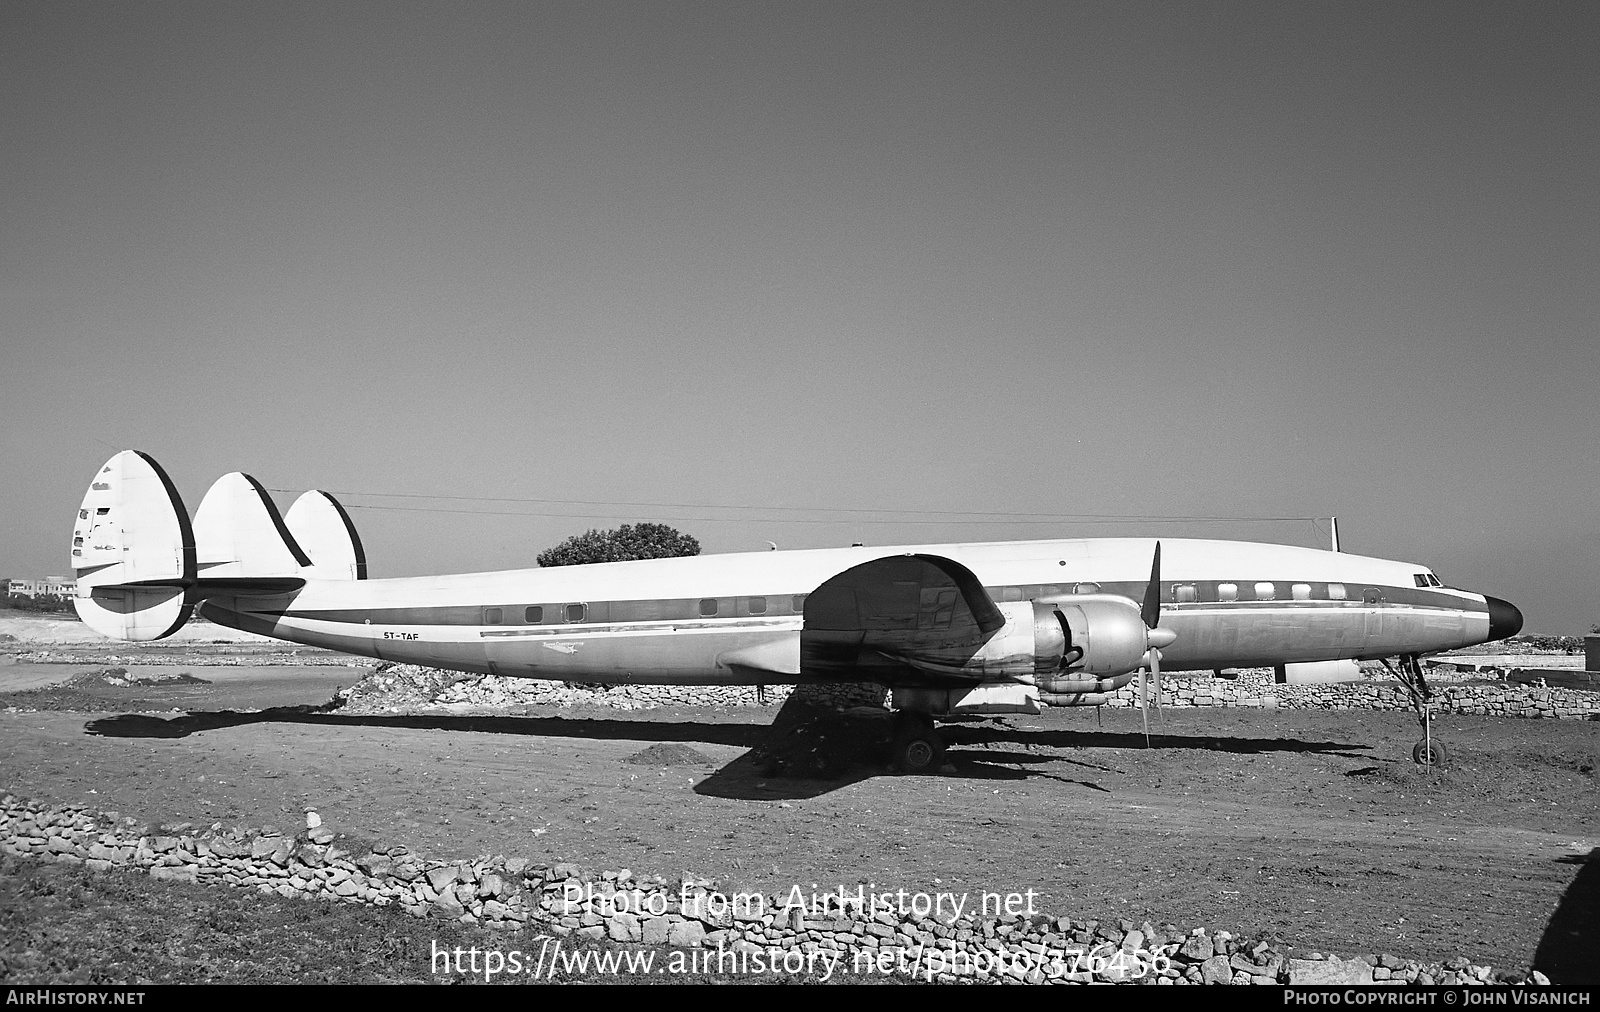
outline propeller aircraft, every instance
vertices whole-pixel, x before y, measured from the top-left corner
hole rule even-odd
[[[280,639],[384,660],[502,676],[589,682],[709,685],[876,683],[892,692],[894,763],[905,772],[937,769],[945,747],[935,722],[973,715],[1040,712],[1044,706],[1095,706],[1136,678],[1148,736],[1148,688],[1160,702],[1162,671],[1272,666],[1285,683],[1358,678],[1357,661],[1400,659],[1394,673],[1412,694],[1425,735],[1413,753],[1419,763],[1441,763],[1446,754],[1429,729],[1430,693],[1418,657],[1515,635],[1522,613],[1501,599],[1448,587],[1423,565],[1292,546],[1220,540],[1104,538],[751,552],[428,577],[368,579],[364,549],[346,510],[328,493],[308,490],[282,516],[259,481],[236,471],[217,480],[191,518],[166,472],[146,453],[118,452],[97,473],[79,508],[72,548],[77,612],[86,624],[108,637],[145,642],[172,634],[197,612],[211,622]]]

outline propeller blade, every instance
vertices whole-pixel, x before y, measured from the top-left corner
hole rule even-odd
[[[1164,728],[1164,712],[1162,706],[1161,655],[1160,650],[1152,648],[1150,651],[1152,679],[1154,684],[1155,706],[1159,724]]]
[[[1161,585],[1160,580],[1160,564],[1161,546],[1159,540],[1155,546],[1150,579],[1144,598],[1141,610],[1141,618],[1148,629],[1155,629],[1159,618]]]
[[[1147,691],[1147,677],[1146,672],[1142,667],[1139,672],[1139,694],[1141,714],[1143,722],[1143,727],[1147,748],[1150,746],[1149,735],[1148,700]]]

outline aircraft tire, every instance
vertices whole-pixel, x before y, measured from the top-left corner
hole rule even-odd
[[[929,726],[912,725],[897,734],[894,741],[892,755],[895,768],[901,773],[916,774],[934,772],[941,766],[946,745],[940,736]]]
[[[1430,740],[1421,740],[1416,743],[1413,749],[1413,759],[1416,764],[1425,766],[1442,767],[1448,764],[1449,756],[1446,746],[1440,739],[1434,738]]]

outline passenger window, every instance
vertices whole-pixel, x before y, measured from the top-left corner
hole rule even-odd
[[[1074,585],[1074,593],[1079,594],[1094,594],[1099,592],[1100,588],[1099,584],[1092,582],[1081,582]]]
[[[715,616],[718,611],[717,599],[702,599],[699,603],[699,612],[702,617],[706,617]]]
[[[489,625],[500,624],[502,620],[502,608],[485,608],[483,613],[484,617],[484,623]]]
[[[1297,583],[1292,586],[1292,598],[1296,601],[1307,601],[1311,600],[1311,588],[1309,584]]]
[[[542,606],[530,606],[525,609],[525,622],[528,624],[541,624],[543,620],[543,611]]]
[[[1259,582],[1255,584],[1254,589],[1256,599],[1262,601],[1271,601],[1275,599],[1275,585],[1270,582]]]
[[[765,614],[767,610],[767,603],[765,597],[753,597],[749,599],[748,610],[750,615],[758,615]]]
[[[1220,583],[1217,592],[1219,601],[1224,602],[1231,602],[1238,600],[1238,588],[1236,584],[1230,583]]]
[[[587,608],[586,604],[580,603],[575,603],[566,605],[565,616],[568,623],[577,623],[585,620]]]
[[[1002,601],[1011,602],[1021,601],[1023,596],[1021,588],[1017,587],[1005,587],[1002,593]]]
[[[1190,603],[1196,601],[1196,590],[1194,585],[1190,584],[1174,585],[1174,598],[1179,603]]]
[[[794,614],[803,614],[804,606],[806,595],[802,594],[792,596],[792,606]]]
[[[1365,604],[1374,605],[1378,605],[1384,603],[1384,596],[1379,588],[1368,588],[1364,589],[1363,599]]]
[[[1328,596],[1329,600],[1340,601],[1346,600],[1347,596],[1345,586],[1341,583],[1328,583]]]

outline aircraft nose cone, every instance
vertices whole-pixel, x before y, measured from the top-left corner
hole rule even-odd
[[[1523,628],[1523,616],[1518,608],[1506,601],[1497,598],[1485,596],[1490,622],[1489,641],[1504,639],[1515,635]]]

